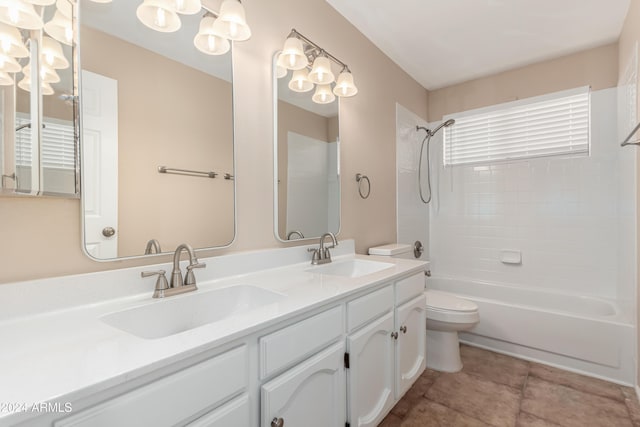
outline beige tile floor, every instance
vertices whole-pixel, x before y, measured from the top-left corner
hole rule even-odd
[[[461,345],[461,353],[464,369],[457,373],[441,373],[427,369],[424,373],[384,420],[379,427],[437,427],[513,426],[522,427],[640,427],[640,405],[633,389],[473,347]]]

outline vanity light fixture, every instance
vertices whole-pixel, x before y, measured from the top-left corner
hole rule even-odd
[[[316,89],[312,97],[313,102],[324,104],[333,102],[336,96],[341,97],[350,97],[357,94],[358,90],[354,82],[353,76],[347,65],[298,32],[293,28],[286,40],[283,48],[276,61],[276,75],[278,79],[287,75],[287,70],[294,70],[293,75],[288,85],[291,90],[298,92],[310,91],[316,84]],[[341,70],[336,81],[332,68],[332,63],[338,64]],[[309,67],[310,62],[313,66]]]
[[[2,53],[0,53],[0,71],[11,73],[19,72],[21,68],[19,63],[12,57]]]
[[[216,23],[216,28],[222,35],[230,40],[237,41],[247,41],[251,36],[251,31],[246,21],[245,12],[244,8],[239,0],[224,0],[220,9],[219,17]]]
[[[22,0],[4,0],[0,2],[0,22],[4,23],[28,30],[40,30],[43,26],[43,22],[41,18],[35,10],[32,4],[23,2]]]
[[[206,14],[201,20],[198,33],[194,38],[194,44],[198,50],[206,54],[213,55],[222,55],[229,51],[230,47],[230,42],[219,34],[215,28],[216,18],[210,14]]]
[[[176,5],[175,0],[145,0],[138,7],[136,11],[136,15],[143,24],[148,27],[159,32],[175,32],[181,28],[181,21],[176,11]]]
[[[287,68],[293,70],[299,70],[307,67],[309,62],[307,57],[304,52],[304,47],[301,39],[295,36],[289,36],[286,40],[282,51],[278,58],[278,63],[280,63]]]
[[[191,15],[199,13],[202,9],[202,5],[200,0],[175,0],[176,12],[180,14]]]
[[[23,79],[18,83],[18,87],[25,91],[30,92],[31,88],[31,82],[28,74],[24,75]],[[48,82],[42,82],[41,89],[41,93],[44,95],[53,95],[55,92]]]
[[[44,29],[47,34],[56,40],[64,44],[71,46],[73,41],[73,30],[71,16],[71,4],[66,0],[56,0],[56,6],[57,10],[51,20],[44,24]]]
[[[291,79],[289,82],[288,87],[292,90],[296,92],[306,92],[310,91],[314,88],[314,84],[308,79],[308,69],[304,68],[300,70],[295,70]]]
[[[319,55],[315,59],[313,63],[312,69],[308,77],[311,82],[315,84],[321,85],[325,85],[333,83],[335,81],[335,77],[331,70],[331,64],[328,57],[324,56],[324,52],[322,50]]]
[[[43,63],[54,69],[64,69],[68,68],[70,64],[64,55],[61,44],[57,41],[52,38],[47,36],[42,36],[42,45],[41,52],[43,60]]]
[[[57,83],[61,81],[60,77],[54,69],[50,68],[43,64],[40,69],[40,77],[43,82],[48,83]],[[23,67],[22,72],[25,76],[31,75],[31,63],[29,63]]]
[[[276,77],[279,79],[285,77],[288,73],[288,69],[286,65],[284,63],[285,57],[280,55],[277,59],[276,68]]]
[[[353,81],[353,76],[346,65],[340,73],[337,79],[336,84],[333,89],[333,93],[338,96],[344,97],[348,97],[353,96],[357,94],[358,90]]]
[[[194,45],[201,52],[210,55],[222,55],[230,50],[230,41],[243,41],[251,38],[251,31],[246,21],[245,10],[239,0],[224,0],[218,13],[202,5],[202,0],[145,0],[137,7],[136,14],[139,20],[146,26],[160,32],[175,32],[181,28],[180,14],[189,15],[196,14],[204,10],[205,14],[200,23],[199,30],[194,39]],[[108,2],[103,0],[92,0],[99,3]]]
[[[336,98],[332,91],[330,84],[325,84],[323,85],[317,85],[316,90],[313,96],[312,95],[312,99],[315,103],[322,104],[327,104],[333,102]]]
[[[19,31],[16,27],[0,22],[0,51],[6,55],[16,58],[23,58],[29,56],[29,51],[26,47],[23,41]]]

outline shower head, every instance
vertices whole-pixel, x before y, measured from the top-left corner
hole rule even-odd
[[[441,128],[445,127],[449,127],[456,123],[454,119],[449,119],[441,124],[433,130],[433,131],[427,128],[420,126],[416,126],[416,131],[424,130],[427,132],[428,136],[433,137]]]
[[[429,131],[430,135],[433,136],[442,128],[445,127],[449,127],[456,123],[454,119],[449,119],[441,124],[432,131]]]

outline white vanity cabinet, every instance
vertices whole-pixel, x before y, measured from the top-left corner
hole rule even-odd
[[[347,325],[349,334],[347,338],[348,366],[347,374],[348,406],[348,418],[351,427],[377,426],[396,403],[425,369],[425,353],[426,327],[424,289],[424,277],[421,273],[398,281],[383,288],[349,302],[347,306]]]

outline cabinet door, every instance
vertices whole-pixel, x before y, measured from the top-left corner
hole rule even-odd
[[[349,419],[351,426],[377,426],[392,407],[394,403],[394,339],[392,335],[394,325],[393,313],[389,312],[381,318],[369,324],[347,338],[350,366],[348,372],[348,395]]]
[[[345,423],[345,406],[344,343],[340,342],[330,347],[313,357],[308,359],[262,386],[261,391],[262,408],[261,413],[261,427],[271,427],[273,420],[283,419],[282,426],[287,427],[303,426],[308,427],[343,427]]]
[[[398,337],[396,349],[396,399],[399,399],[411,386],[424,371],[426,364],[426,305],[424,296],[421,295],[400,306],[396,310],[396,329],[398,332]]]

